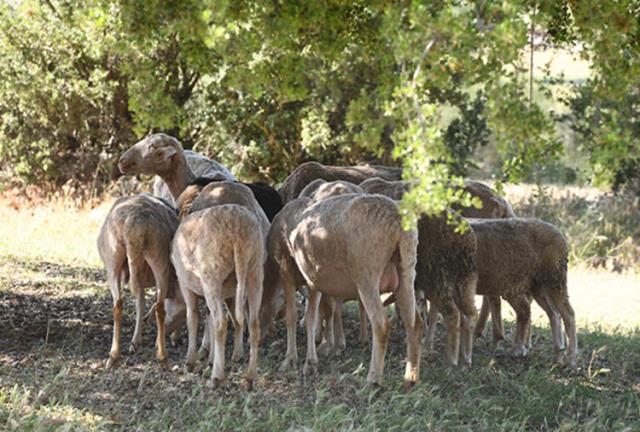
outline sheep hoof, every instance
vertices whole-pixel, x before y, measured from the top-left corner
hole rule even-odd
[[[317,350],[318,355],[323,356],[328,356],[332,353],[334,346],[326,341],[321,343]]]
[[[206,348],[202,347],[198,352],[198,360],[201,361],[205,360],[209,355],[209,351]]]
[[[416,383],[415,381],[405,380],[403,384],[403,391],[408,392],[412,390],[415,387]]]
[[[567,369],[574,370],[577,368],[577,364],[576,357],[574,356],[569,356],[564,359],[565,366]]]
[[[297,368],[297,359],[284,358],[286,359],[281,363],[280,368],[279,367],[280,372],[285,372],[291,370],[296,370]]]
[[[525,346],[521,345],[522,346],[517,346],[513,349],[512,354],[513,357],[518,358],[522,358],[526,357],[527,353],[527,350]]]
[[[247,391],[253,391],[254,385],[254,379],[252,378],[246,378],[245,382]]]
[[[113,368],[116,364],[118,360],[118,358],[114,357],[109,357],[109,358],[106,363],[106,369],[108,370]]]
[[[134,354],[138,352],[139,350],[139,345],[141,344],[135,343],[131,343],[129,346],[128,350],[130,354]]]
[[[311,363],[307,361],[304,366],[303,369],[303,375],[306,376],[313,376],[317,375],[317,364],[313,363]]]
[[[176,347],[180,345],[181,343],[181,336],[180,334],[172,333],[170,336],[170,340],[173,347]]]
[[[232,354],[231,361],[234,362],[239,362],[244,357],[243,352],[233,352]]]
[[[562,351],[558,351],[554,353],[554,358],[553,360],[555,364],[562,366],[564,365],[564,356]]]
[[[187,362],[186,364],[185,362],[185,371],[190,373],[195,372],[195,363],[191,362]]]
[[[211,380],[206,383],[207,387],[213,390],[217,389],[222,385],[223,381],[223,379],[215,378],[211,378]]]

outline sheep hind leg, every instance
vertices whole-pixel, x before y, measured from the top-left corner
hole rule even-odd
[[[440,302],[436,301],[436,309],[440,311],[443,317],[444,322],[447,329],[447,340],[445,348],[445,355],[446,361],[449,366],[453,367],[458,365],[460,342],[460,324],[461,320],[460,313],[452,298]]]
[[[262,302],[263,278],[262,267],[252,272],[247,276],[247,282],[249,317],[249,343],[250,347],[249,356],[249,362],[245,379],[248,390],[253,390],[254,381],[257,377],[257,363],[260,339],[260,306]]]
[[[407,360],[404,378],[405,388],[413,387],[419,380],[419,376],[421,353],[421,342],[423,327],[423,323],[419,312],[416,306],[416,302],[413,287],[413,280],[409,275],[403,278],[400,288],[396,292],[396,307],[404,324],[407,341]]]
[[[545,292],[536,292],[533,297],[547,315],[549,319],[551,331],[551,334],[554,346],[554,362],[561,363],[562,361],[564,346],[564,337],[561,324],[561,320],[559,312],[555,308]]]
[[[244,356],[244,351],[243,338],[244,328],[238,322],[234,314],[235,306],[235,298],[229,298],[225,300],[225,301],[232,323],[234,330],[234,341],[232,354],[231,361],[236,362],[240,361]]]
[[[305,314],[305,321],[307,336],[307,353],[305,363],[303,369],[303,375],[308,375],[315,374],[317,370],[318,358],[315,343],[315,334],[316,326],[318,322],[317,318],[321,293],[310,287],[307,310]],[[333,317],[329,317],[328,321],[333,319]]]
[[[566,284],[563,290],[550,289],[549,291],[554,305],[560,314],[564,323],[565,329],[568,339],[568,345],[564,360],[564,364],[570,368],[575,368],[577,363],[577,340],[575,318],[575,312],[569,301],[568,295],[566,291]]]
[[[471,366],[472,362],[473,338],[473,327],[471,324],[471,318],[467,315],[463,313],[460,313],[460,337],[461,353],[462,361],[463,365],[467,367]]]
[[[369,371],[367,377],[367,382],[382,385],[384,365],[384,361],[391,324],[385,313],[378,291],[378,285],[374,283],[364,284],[358,286],[359,295],[371,324],[372,334],[372,351]]]

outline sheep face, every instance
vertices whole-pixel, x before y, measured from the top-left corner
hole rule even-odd
[[[134,145],[121,156],[118,162],[118,167],[123,174],[130,174],[134,173],[147,174],[158,174],[171,172],[173,168],[173,160],[178,154],[181,149],[180,143],[174,138],[165,134],[159,133],[148,136]]]

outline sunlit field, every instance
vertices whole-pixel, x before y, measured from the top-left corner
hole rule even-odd
[[[205,371],[186,373],[183,368],[185,344],[169,347],[170,367],[164,371],[156,364],[154,354],[154,323],[145,326],[143,350],[135,355],[124,352],[118,367],[108,372],[104,367],[111,341],[111,299],[95,245],[96,235],[110,204],[80,207],[63,202],[48,202],[33,206],[6,201],[0,202],[0,336],[0,430],[91,430],[114,429],[139,430],[232,429],[255,430],[461,430],[639,430],[640,422],[640,276],[632,271],[612,272],[607,267],[595,269],[578,262],[569,271],[569,290],[579,326],[579,368],[571,372],[553,364],[548,324],[541,310],[534,304],[533,349],[528,358],[519,361],[509,356],[514,317],[507,304],[503,306],[508,338],[495,352],[491,346],[489,333],[474,342],[474,365],[468,369],[449,369],[443,364],[443,327],[439,324],[434,352],[423,350],[421,383],[409,393],[401,391],[405,345],[401,328],[394,327],[386,359],[384,387],[375,389],[364,384],[370,356],[369,346],[358,341],[357,307],[346,307],[347,350],[320,361],[319,375],[305,380],[300,371],[278,372],[286,347],[284,323],[278,323],[276,335],[264,341],[259,361],[259,378],[254,392],[247,392],[241,382],[246,363],[228,365],[229,379],[221,389],[211,390],[205,386]],[[133,332],[134,306],[128,290],[125,303],[123,347]],[[302,363],[306,347],[303,331],[298,329],[298,351]]]

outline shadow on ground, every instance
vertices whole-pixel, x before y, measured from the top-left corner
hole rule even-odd
[[[103,368],[110,347],[112,326],[111,301],[101,270],[11,259],[0,263],[4,276],[0,276],[0,389],[20,388],[30,393],[29,403],[32,408],[67,405],[99,417],[107,426],[133,430],[203,428],[287,429],[292,426],[322,429],[368,428],[383,429],[407,423],[403,429],[446,428],[464,425],[475,429],[552,428],[562,426],[583,426],[596,417],[601,427],[633,425],[640,396],[640,331],[609,333],[600,329],[580,330],[580,369],[568,372],[551,364],[552,348],[547,327],[534,327],[534,348],[528,358],[515,360],[509,355],[510,341],[494,352],[488,336],[474,342],[474,365],[469,369],[451,369],[443,366],[443,328],[439,324],[434,351],[422,353],[422,383],[409,394],[400,392],[405,346],[403,332],[396,326],[390,338],[385,367],[385,387],[380,390],[364,386],[370,353],[368,345],[358,342],[357,308],[347,304],[345,321],[348,349],[321,360],[318,375],[305,380],[300,373],[306,349],[306,337],[300,328],[297,333],[300,362],[298,370],[281,372],[277,369],[286,349],[286,333],[282,322],[277,323],[277,333],[262,344],[259,363],[260,375],[255,392],[249,393],[242,387],[245,364],[227,364],[229,378],[220,390],[207,390],[203,374],[185,373],[182,368],[186,346],[169,346],[169,368],[161,369],[154,358],[155,323],[145,325],[143,350],[133,355],[125,352],[134,327],[134,307],[130,294],[126,291],[121,363],[112,371]],[[0,408],[0,423],[15,414],[10,406],[4,414]],[[507,339],[512,337],[513,323],[506,323]],[[227,357],[231,351],[231,334],[227,340]]]

